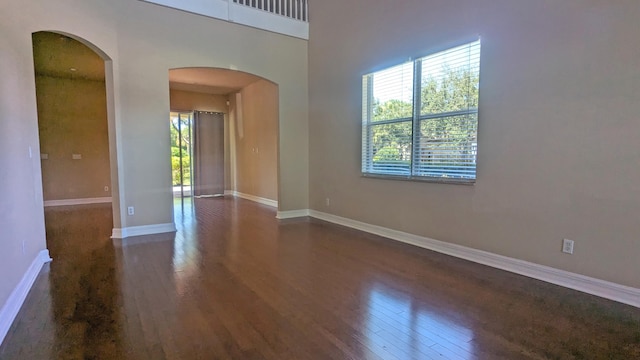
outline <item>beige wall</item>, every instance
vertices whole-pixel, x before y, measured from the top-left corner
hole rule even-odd
[[[635,0],[607,2],[596,0],[538,1],[518,0],[404,1],[384,0],[348,2],[331,0],[313,2],[309,49],[310,145],[310,208],[353,219],[558,268],[638,288],[640,190],[639,141],[640,48],[637,43],[640,8]],[[479,34],[482,38],[478,176],[476,186],[466,186],[373,179],[360,177],[361,75],[476,38]],[[574,256],[560,252],[563,237],[576,240]],[[325,197],[331,197],[331,207],[325,206]]]
[[[109,141],[108,137],[105,82],[76,79],[68,79],[45,76],[36,76],[36,87],[40,144],[40,152],[48,154],[48,159],[42,160],[43,192],[44,200],[53,200],[107,197],[111,195],[110,189],[105,192],[104,187],[110,187]],[[72,154],[81,154],[82,160],[72,160]]]
[[[232,136],[234,153],[232,164],[235,169],[231,171],[235,180],[235,187],[231,189],[242,193],[273,200],[278,200],[278,103],[278,86],[268,81],[260,80],[244,87],[240,93],[242,110],[238,111],[238,106],[235,96],[231,96],[233,113],[232,120],[234,124]],[[242,119],[237,118],[240,112]]]
[[[45,248],[40,159],[27,157],[29,146],[37,156],[39,150],[31,33],[43,30],[63,32],[85,40],[106,55],[107,106],[110,118],[109,132],[114,134],[112,152],[112,183],[116,191],[114,226],[128,227],[172,223],[172,205],[168,116],[170,110],[168,80],[168,69],[193,66],[234,68],[270,79],[279,85],[280,102],[288,105],[280,110],[279,147],[282,154],[279,178],[282,191],[279,197],[281,209],[288,210],[308,207],[308,153],[307,42],[302,40],[174,10],[138,1],[124,0],[29,0],[0,2],[0,75],[3,80],[0,84],[0,141],[0,188],[11,189],[0,201],[0,227],[3,231],[0,249],[0,307],[4,303],[38,252]],[[126,206],[136,206],[135,216],[126,216]],[[25,241],[24,255],[21,247]]]
[[[1,231],[0,251],[0,309],[4,306],[11,293],[25,273],[38,252],[46,248],[42,196],[42,190],[38,140],[36,101],[34,85],[35,79],[32,60],[23,55],[31,53],[30,34],[10,28],[4,18],[4,5],[0,5],[0,34],[0,79],[0,122],[0,169],[0,188],[5,189],[0,201],[0,226]],[[29,149],[35,156],[29,157]]]

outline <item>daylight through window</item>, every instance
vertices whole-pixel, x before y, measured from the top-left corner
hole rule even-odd
[[[458,182],[474,182],[476,177],[477,135],[479,87],[480,40],[422,58],[363,76],[362,173],[366,175]]]

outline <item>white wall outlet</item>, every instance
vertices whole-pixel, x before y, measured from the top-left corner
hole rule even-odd
[[[104,191],[107,192],[109,191],[109,186],[104,186]]]
[[[326,206],[329,207],[330,205],[330,198],[327,197],[325,200]]]
[[[131,216],[135,214],[135,211],[133,206],[129,206],[127,209],[128,215]]]
[[[47,160],[49,159],[49,155],[46,153],[42,153],[40,156],[41,160]]]
[[[74,160],[78,160],[82,159],[82,155],[80,154],[72,154],[72,159]]]
[[[563,253],[572,254],[573,254],[574,250],[574,241],[572,240],[567,239],[563,239],[562,250]]]

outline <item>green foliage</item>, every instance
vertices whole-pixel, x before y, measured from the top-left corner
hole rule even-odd
[[[413,108],[411,103],[402,101],[397,99],[392,99],[380,104],[377,100],[374,105],[373,112],[373,121],[389,120],[393,119],[404,118],[408,118],[412,117]]]
[[[172,172],[173,186],[181,185],[180,174],[180,156],[171,156],[172,168]],[[191,176],[190,165],[191,163],[190,156],[184,154],[182,160],[183,170],[183,185],[191,185]]]
[[[395,99],[391,99],[381,104],[376,101],[373,108],[373,122],[380,121],[397,119],[402,118],[410,118],[406,122],[399,123],[376,125],[372,127],[372,135],[374,155],[374,162],[378,162],[382,159],[390,160],[389,155],[393,153],[396,160],[410,161],[411,153],[411,145],[412,125],[410,119],[412,115],[413,108],[411,103]],[[380,154],[381,150],[384,153]]]
[[[410,160],[412,142],[411,138],[412,130],[412,122],[409,120],[404,122],[388,124],[377,125],[371,126],[371,138],[373,142],[374,162],[379,152],[386,148],[386,156],[391,153],[389,149],[395,149],[396,158],[399,160]]]
[[[439,166],[443,163],[452,162],[459,163],[467,161],[472,162],[470,157],[465,157],[470,142],[474,144],[477,131],[477,113],[472,113],[467,115],[451,116],[422,120],[420,126],[420,134],[424,140],[421,146],[421,153],[420,162],[432,166]],[[433,114],[477,109],[478,103],[478,75],[465,70],[454,71],[446,69],[447,76],[439,81],[431,77],[423,79],[421,99],[421,115]]]
[[[401,154],[397,147],[389,145],[389,146],[382,147],[375,155],[373,159],[374,163],[375,162],[394,161],[399,159]]]
[[[421,95],[421,115],[431,114],[464,110],[468,107],[477,108],[478,104],[478,96],[479,90],[477,86],[478,82],[478,75],[467,70],[452,70],[445,67],[443,70],[447,76],[437,79],[430,76],[423,79],[421,86],[422,90]]]
[[[189,118],[185,116],[175,117],[171,119],[170,135],[171,147],[172,181],[174,186],[181,185],[180,168],[180,153],[182,149],[182,159],[183,179],[182,184],[187,185],[191,184],[191,160],[189,150],[191,146],[191,131]]]

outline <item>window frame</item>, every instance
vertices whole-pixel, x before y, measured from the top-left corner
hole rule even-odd
[[[422,84],[423,80],[422,65],[423,59],[433,56],[437,56],[457,48],[477,46],[481,47],[481,40],[477,39],[457,46],[453,46],[410,61],[413,67],[412,115],[408,117],[373,121],[374,98],[373,83],[372,79],[375,74],[403,65],[403,63],[389,66],[362,76],[363,84],[362,88],[366,93],[366,101],[363,93],[361,131],[361,176],[369,178],[454,184],[467,185],[473,185],[477,182],[478,154],[479,100],[477,107],[437,113],[421,114],[422,103]],[[421,169],[419,163],[421,140],[429,138],[420,136],[422,122],[431,119],[439,119],[453,118],[460,116],[475,116],[475,144],[470,146],[473,153],[474,172],[473,177],[455,177],[420,175]],[[394,174],[390,172],[374,172],[373,149],[373,135],[372,130],[375,126],[404,123],[402,122],[411,122],[411,160],[408,174]],[[478,55],[478,100],[480,91],[479,82],[481,48]],[[469,59],[469,65],[473,64]],[[366,90],[364,85],[366,80]]]

